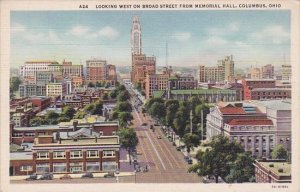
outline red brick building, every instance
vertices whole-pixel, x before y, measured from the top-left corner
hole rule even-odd
[[[31,99],[30,97],[31,103],[32,101],[33,106],[38,108],[38,112],[42,111],[51,105],[51,98],[49,97],[32,97]]]
[[[263,159],[265,160],[255,160],[254,167],[255,165],[255,174],[256,182],[259,183],[291,183],[291,163],[286,162],[283,160],[275,160],[269,159],[271,160],[267,160]]]
[[[60,139],[56,142],[53,138],[53,136],[46,135],[44,136],[38,136],[34,141],[32,148],[32,152],[19,152],[11,153],[10,166],[10,175],[26,175],[34,173],[41,174],[48,172],[57,174],[72,173],[95,172],[103,172],[114,171],[120,167],[119,154],[120,145],[118,136],[103,136],[99,137],[76,138]]]
[[[256,100],[275,99],[282,99],[291,98],[291,89],[287,88],[277,88],[275,82],[275,80],[271,79],[243,79],[242,82],[243,88],[244,100]]]

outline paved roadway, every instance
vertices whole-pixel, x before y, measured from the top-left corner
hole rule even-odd
[[[184,157],[182,153],[176,150],[176,149],[168,139],[164,135],[159,125],[155,127],[155,133],[150,129],[150,125],[155,121],[148,116],[144,116],[141,112],[141,110],[137,110],[133,107],[133,126],[136,130],[137,135],[139,139],[139,144],[137,150],[142,154],[138,156],[138,161],[141,166],[149,165],[150,171],[145,173],[139,172],[136,178],[137,182],[150,183],[189,183],[202,182],[202,178],[193,173],[189,173],[187,172],[189,165],[184,161]],[[141,126],[142,123],[147,123],[147,126]],[[134,106],[135,99],[133,97],[132,102]],[[156,138],[159,134],[162,138],[160,139]]]

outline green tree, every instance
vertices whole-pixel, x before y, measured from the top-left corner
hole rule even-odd
[[[126,89],[125,85],[121,84],[123,85],[116,86],[118,87],[116,88],[118,92],[125,91]]]
[[[239,144],[235,142],[231,142],[228,138],[221,135],[219,135],[212,138],[212,141],[208,145],[209,149],[204,152],[200,150],[198,151],[196,156],[198,163],[189,168],[189,172],[195,172],[199,175],[204,176],[214,176],[217,184],[219,176],[224,179],[226,176],[230,174],[231,167],[237,158],[237,154],[244,152],[243,147]]]
[[[95,87],[95,84],[93,82],[89,82],[88,85],[88,87]]]
[[[108,93],[104,93],[103,97],[102,95],[102,100],[108,100],[109,96],[108,98]]]
[[[119,129],[118,133],[117,133],[119,137],[120,141],[120,143],[121,147],[125,148],[128,152],[130,160],[130,165],[131,163],[130,151],[136,147],[137,146],[139,141],[138,140],[136,133],[133,128],[122,128],[120,129]]]
[[[111,86],[110,82],[106,82],[105,87],[105,88],[109,88]]]
[[[84,118],[87,113],[85,112],[87,111],[76,111],[78,112],[74,115],[74,119],[80,119]]]
[[[229,175],[226,177],[226,181],[230,183],[236,183],[250,182],[254,179],[255,175],[255,169],[253,164],[255,159],[254,158],[250,152],[246,152],[242,153],[238,153],[237,158],[233,165]]]
[[[116,98],[118,93],[117,89],[114,89],[114,90],[110,92],[110,96],[113,100],[114,99]]]
[[[54,125],[58,123],[58,119],[60,116],[59,114],[53,111],[47,111],[47,113],[45,115],[45,119],[50,125]]]
[[[130,122],[133,118],[132,114],[129,112],[119,112],[118,115],[118,119],[121,127],[127,127],[130,123]]]
[[[94,108],[92,112],[93,115],[102,115],[103,103],[102,101],[98,101],[94,103]]]
[[[132,112],[132,108],[131,104],[127,101],[123,101],[125,102],[118,102],[116,108],[117,111],[122,112]]]
[[[29,120],[31,121],[29,123],[31,127],[34,127],[42,125],[46,123],[41,117],[35,117]]]
[[[126,90],[119,92],[118,97],[117,95],[117,100],[123,102],[121,101],[126,101],[130,100],[130,95],[128,91]]]
[[[95,85],[97,87],[101,87],[102,86],[100,82],[98,80]]]
[[[200,145],[200,137],[198,135],[190,133],[186,133],[183,137],[183,141],[187,149],[187,151],[189,154],[192,148],[193,151],[194,147],[196,147]]]
[[[161,119],[161,118],[165,117],[166,113],[166,110],[164,104],[159,102],[156,102],[152,104],[149,110],[149,113],[154,117],[157,119]]]
[[[64,116],[65,117],[69,119],[69,120],[73,118],[76,112],[76,111],[73,107],[67,106],[66,105],[63,109],[61,116],[62,118]]]
[[[164,100],[161,98],[152,98],[148,100],[147,101],[145,105],[145,108],[147,111],[151,108],[152,104],[156,102],[160,103],[164,103]]]
[[[18,77],[11,77],[10,80],[10,87],[12,91],[12,92],[17,91],[18,91],[19,87],[19,86],[22,82],[20,78]]]
[[[84,107],[84,111],[87,113],[92,114],[94,113],[95,107],[94,103],[91,103],[89,104]]]
[[[171,126],[175,125],[173,124],[176,114],[175,112],[177,111],[179,106],[175,104],[170,104],[172,105],[167,106],[166,111],[166,121],[167,125]]]
[[[275,159],[283,159],[288,160],[289,154],[288,156],[288,152],[282,144],[278,144],[280,145],[276,145],[273,150],[272,153],[272,158]]]

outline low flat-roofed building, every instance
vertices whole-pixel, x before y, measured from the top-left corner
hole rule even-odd
[[[10,154],[10,163],[9,172],[10,176],[19,175],[28,175],[34,173],[33,170],[33,157],[32,152],[13,152],[11,153]]]
[[[291,163],[283,161],[284,160],[274,160],[271,159],[267,160],[255,160],[254,167],[255,165],[255,174],[256,182],[261,183],[291,183]]]
[[[33,151],[33,162],[34,160],[33,172],[40,174],[47,172],[54,173],[70,173],[93,172],[99,172],[114,171],[119,168],[120,164],[119,159],[119,153],[120,145],[118,136],[103,136],[99,137],[77,138],[60,139],[56,142],[53,142],[53,136],[42,136],[37,138],[36,138],[32,149]]]

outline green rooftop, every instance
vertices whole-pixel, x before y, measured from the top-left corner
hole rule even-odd
[[[166,91],[160,90],[158,91],[154,91],[153,93],[153,97],[156,98],[161,98],[165,92]]]
[[[262,166],[276,174],[276,175],[281,176],[290,176],[291,174],[291,164],[287,162],[259,162]],[[279,169],[282,169],[282,172],[279,172]]]
[[[171,94],[190,94],[194,95],[207,94],[235,94],[236,92],[235,90],[221,89],[194,89],[190,90],[171,90]]]

